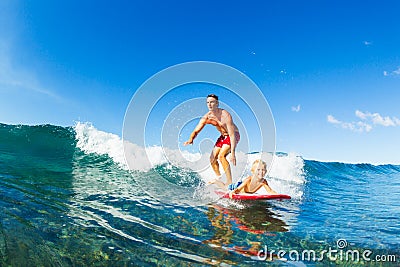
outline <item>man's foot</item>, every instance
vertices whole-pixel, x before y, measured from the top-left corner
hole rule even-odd
[[[227,186],[222,182],[217,180],[214,184],[218,186],[218,187],[224,191],[228,191],[227,188]]]
[[[215,185],[219,187],[219,188],[224,190],[225,191],[227,186],[221,181],[220,180],[222,176],[218,176],[218,177],[208,182],[207,181],[207,186],[211,185]]]
[[[222,177],[222,175],[221,175],[219,176],[218,176],[214,179],[211,180],[207,182],[207,185],[215,184],[221,181],[219,181]]]

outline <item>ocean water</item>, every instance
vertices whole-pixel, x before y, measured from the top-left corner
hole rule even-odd
[[[255,202],[238,202],[218,199],[206,183],[209,172],[199,173],[186,166],[174,166],[164,159],[160,148],[155,147],[148,150],[153,162],[153,166],[146,166],[140,159],[144,149],[132,144],[131,151],[135,156],[136,170],[126,168],[122,142],[118,136],[103,132],[86,123],[78,123],[73,127],[62,127],[50,125],[33,126],[0,124],[0,266],[252,266],[364,266],[398,266],[400,253],[400,166],[384,165],[329,163],[306,160],[295,154],[277,153],[268,178],[271,187],[278,191],[292,196],[291,200]],[[247,164],[243,159],[257,156],[239,154],[238,166]],[[360,253],[359,259],[345,257],[348,251]],[[305,252],[315,252],[316,258],[306,257]],[[370,251],[367,258],[362,258],[361,254]],[[200,155],[187,155],[194,158]]]

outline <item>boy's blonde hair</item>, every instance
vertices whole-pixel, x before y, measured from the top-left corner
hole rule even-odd
[[[252,165],[251,172],[254,173],[254,172],[259,165],[263,165],[265,168],[266,170],[267,166],[266,162],[263,161],[259,159],[258,159],[254,161]]]

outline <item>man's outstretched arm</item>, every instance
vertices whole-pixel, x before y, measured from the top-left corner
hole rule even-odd
[[[193,143],[193,141],[201,130],[203,129],[206,124],[206,119],[203,117],[195,128],[191,134],[189,140],[185,142],[184,143],[185,146]]]

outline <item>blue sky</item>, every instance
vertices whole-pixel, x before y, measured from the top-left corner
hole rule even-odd
[[[400,163],[400,106],[400,30],[400,1],[167,1],[1,1],[0,6],[0,123],[73,125],[75,121],[92,122],[96,128],[121,135],[124,113],[136,89],[152,75],[172,65],[195,60],[219,62],[233,67],[243,72],[259,86],[268,101],[275,119],[277,151],[296,152],[305,158],[327,161],[383,163]]]

